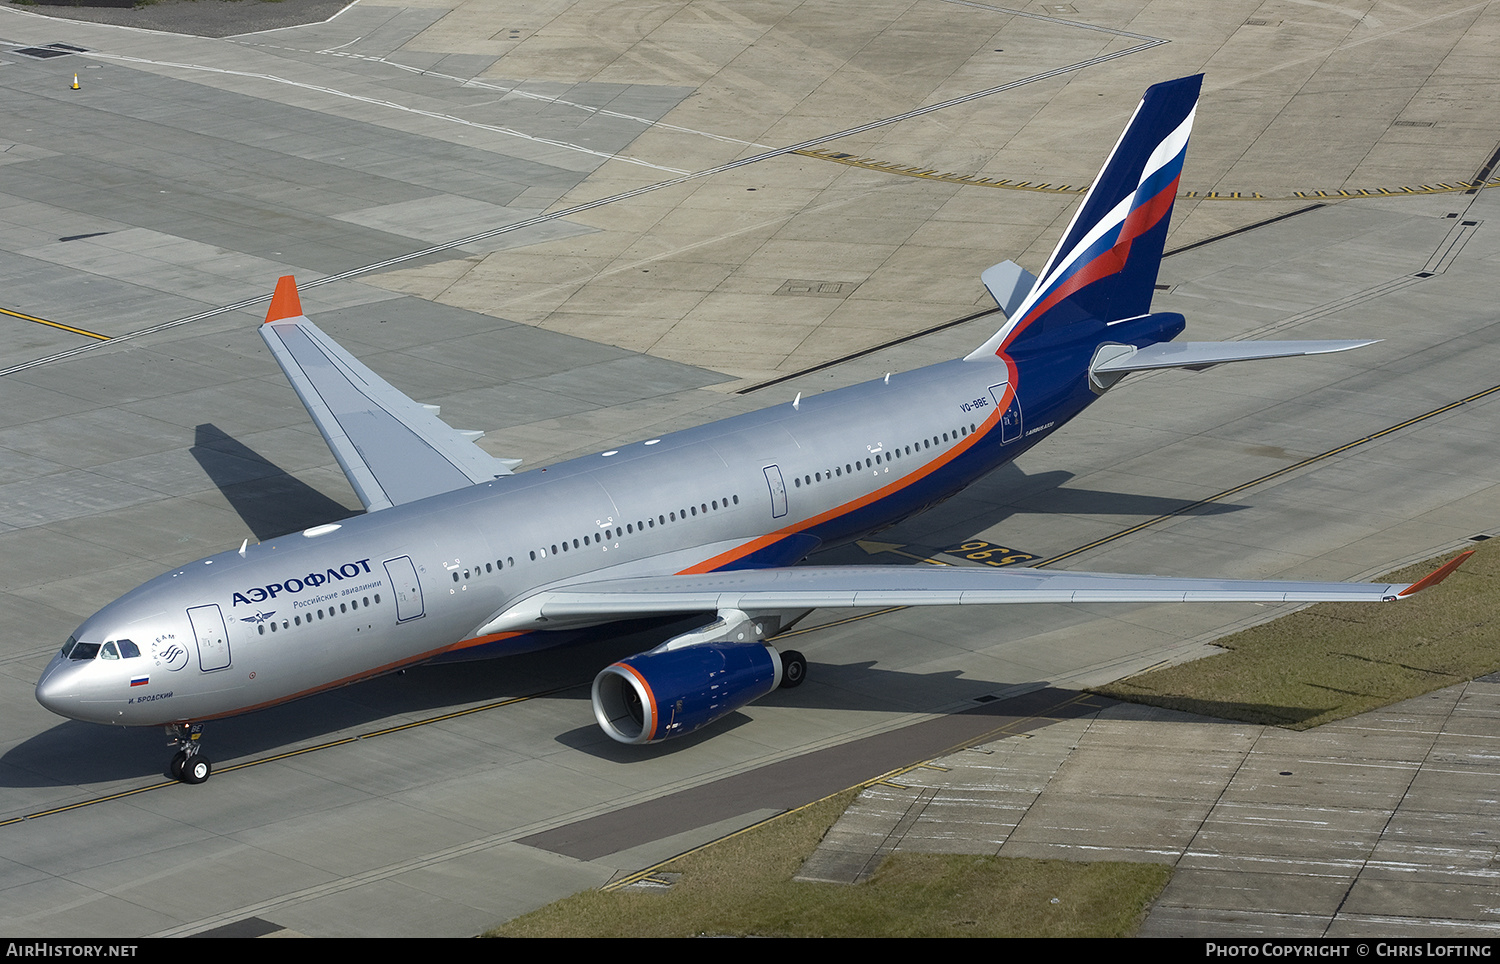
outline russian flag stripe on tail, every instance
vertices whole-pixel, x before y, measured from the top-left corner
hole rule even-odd
[[[1170,215],[1178,187],[1202,79],[1197,75],[1151,86],[1146,93],[1034,287],[1004,327],[968,358],[993,357],[1018,337],[1092,317],[1108,321],[1149,313]]]

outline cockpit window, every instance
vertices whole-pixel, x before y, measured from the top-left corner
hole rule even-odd
[[[97,657],[105,659],[138,658],[141,654],[137,645],[129,639],[112,640],[102,644],[77,641],[76,637],[70,636],[64,644],[60,652],[62,658],[80,661],[92,660]]]

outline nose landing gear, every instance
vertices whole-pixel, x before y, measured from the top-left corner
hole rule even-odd
[[[212,773],[211,760],[201,752],[200,739],[202,731],[202,724],[167,724],[165,729],[169,737],[169,747],[178,748],[170,763],[171,776],[185,784],[196,785],[205,782]]]

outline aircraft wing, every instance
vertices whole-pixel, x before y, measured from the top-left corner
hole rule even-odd
[[[472,441],[484,433],[455,430],[437,417],[435,407],[421,405],[402,393],[349,354],[304,316],[293,278],[280,278],[261,334],[326,441],[367,511],[380,510],[510,474],[519,460],[493,458]]]
[[[1469,557],[1466,552],[1414,584],[1395,584],[1230,580],[1111,574],[1017,568],[1000,569],[957,567],[803,567],[682,575],[648,576],[571,583],[543,590],[514,605],[482,628],[482,632],[564,625],[612,617],[635,617],[653,614],[722,611],[766,612],[815,608],[1042,603],[1265,602],[1376,602],[1397,600],[1437,584]]]

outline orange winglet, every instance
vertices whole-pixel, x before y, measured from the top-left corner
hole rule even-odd
[[[294,277],[288,274],[278,280],[265,321],[266,324],[303,315],[299,296]]]
[[[1471,549],[1464,552],[1417,582],[1410,585],[1399,593],[1397,597],[1406,597],[1436,585],[1444,580],[1473,555],[1475,551]]]

